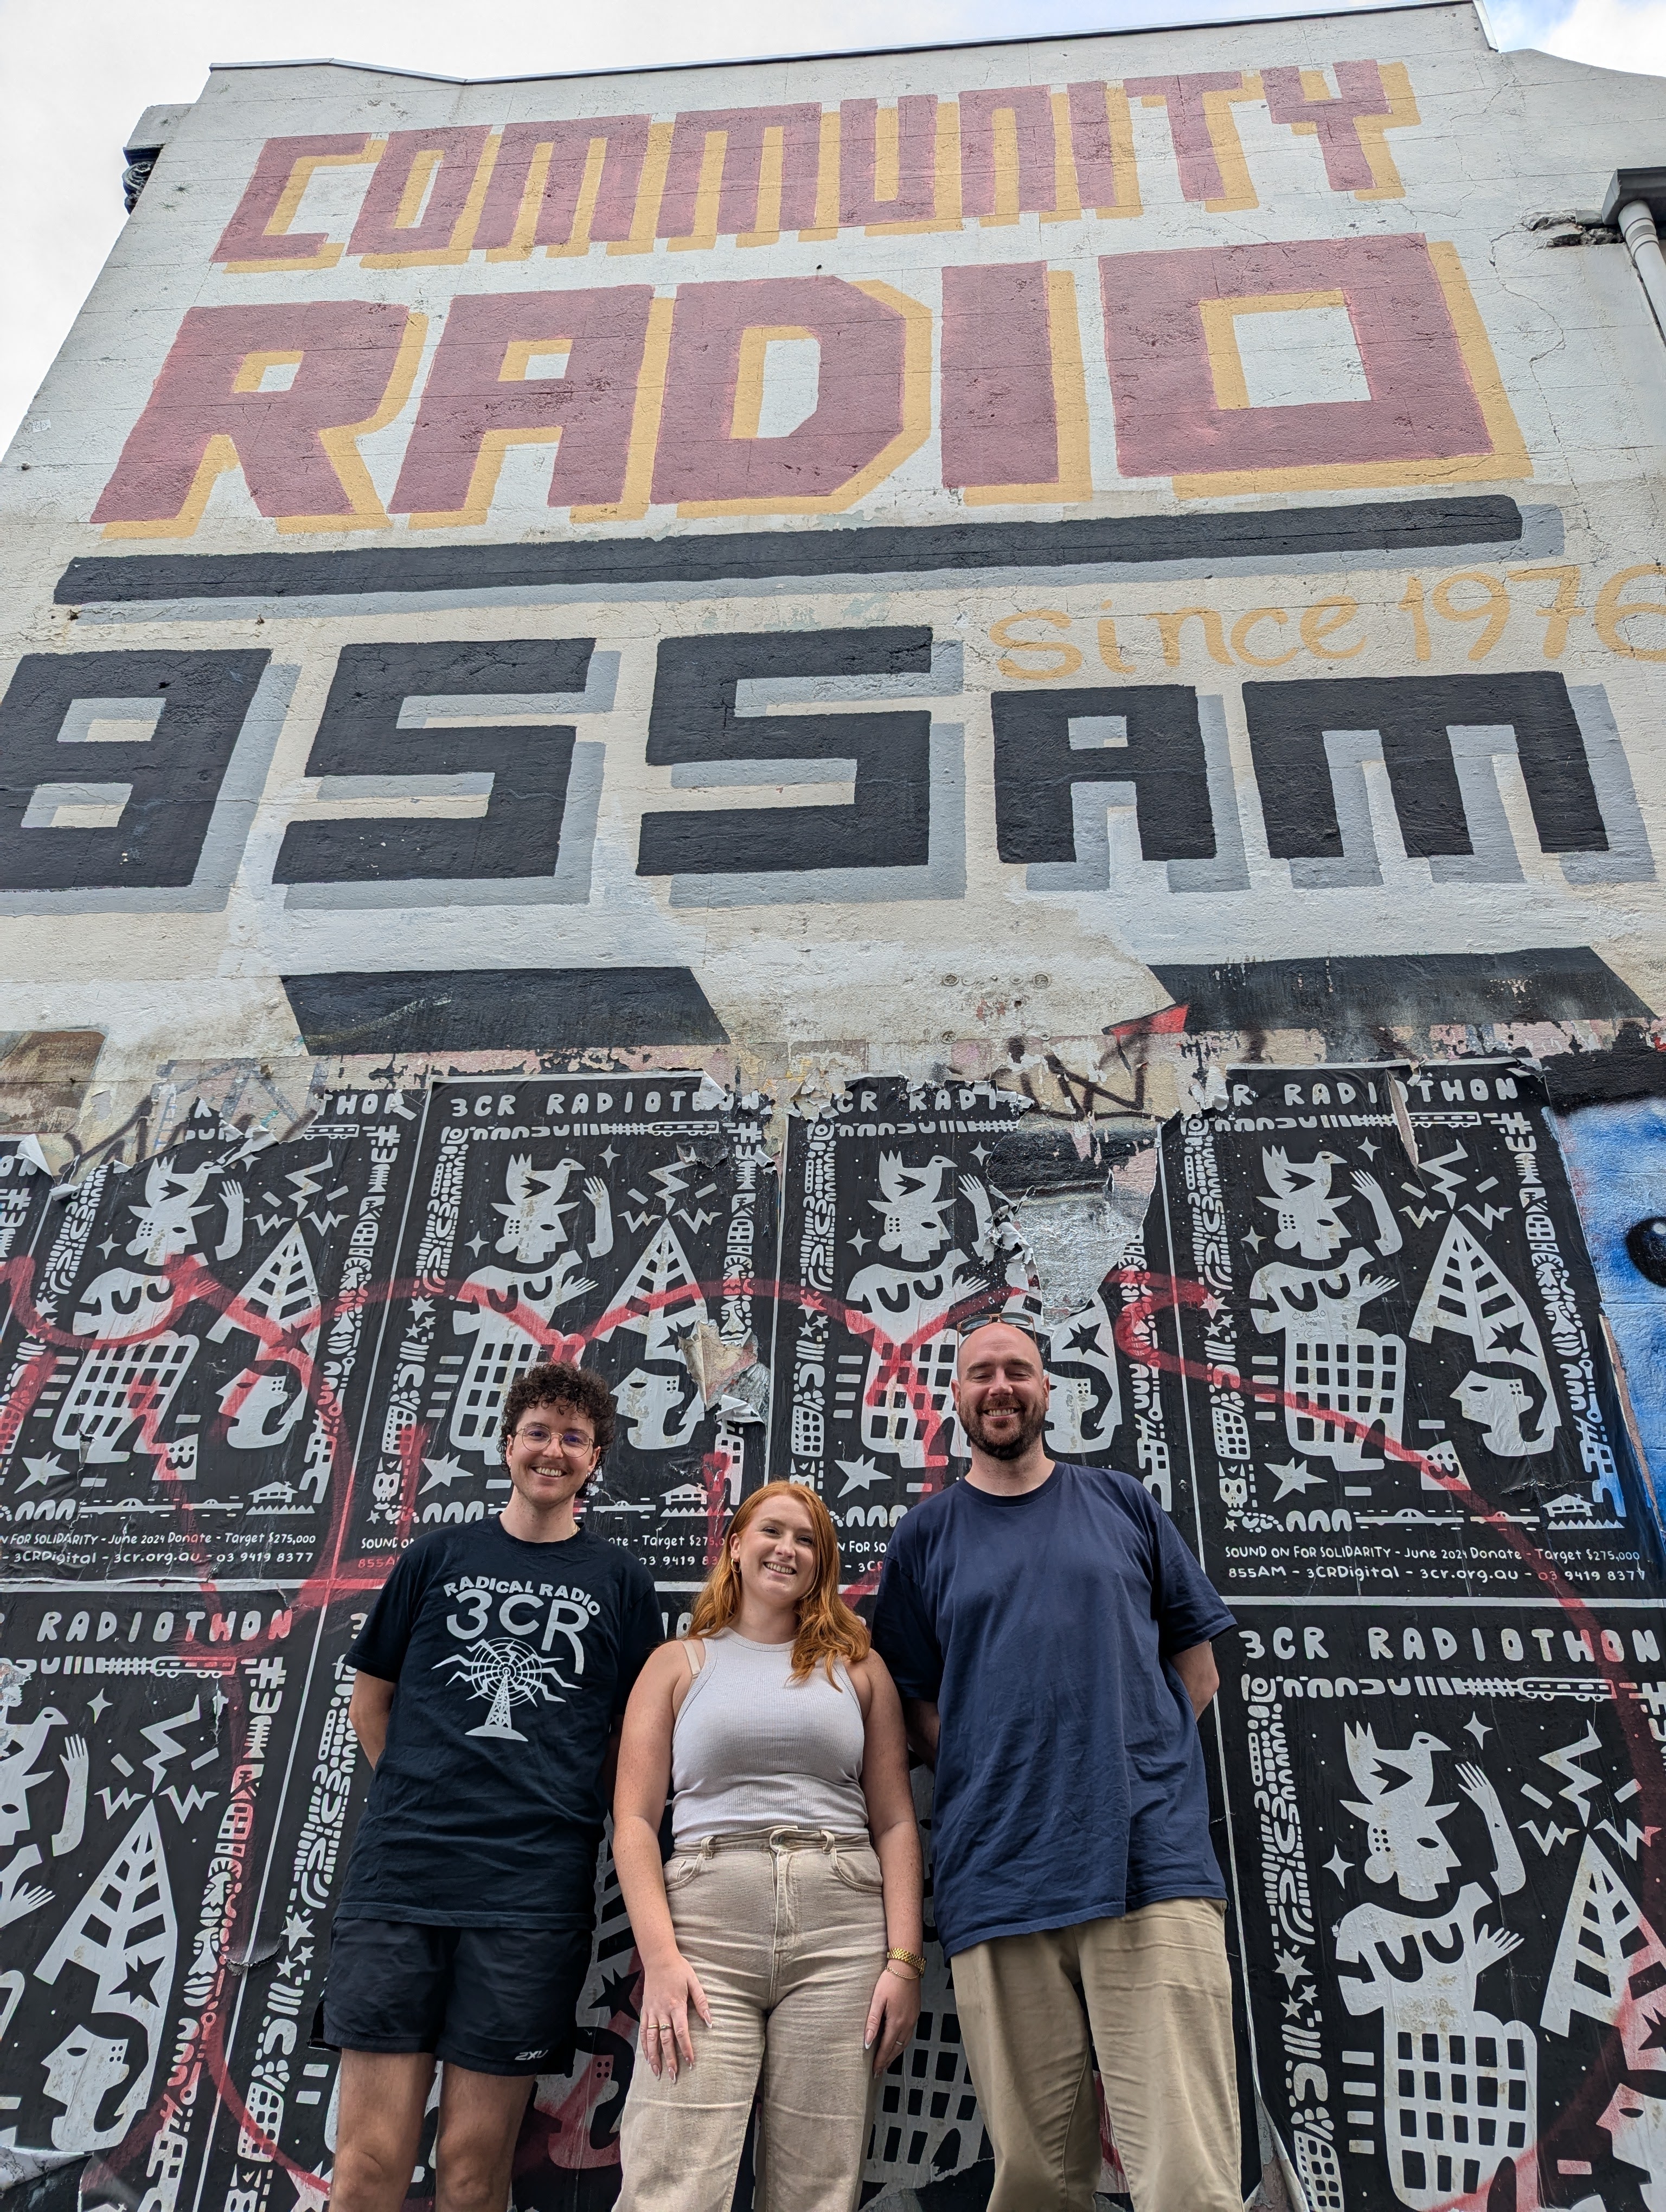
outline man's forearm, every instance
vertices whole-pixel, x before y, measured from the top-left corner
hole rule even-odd
[[[1206,1642],[1172,1655],[1170,1662],[1180,1678],[1193,1708],[1195,1717],[1199,1719],[1219,1690],[1219,1680],[1211,1644]]]
[[[934,1701],[904,1698],[903,1703],[906,1730],[910,1749],[934,1771],[937,1762],[940,1729],[939,1711]]]

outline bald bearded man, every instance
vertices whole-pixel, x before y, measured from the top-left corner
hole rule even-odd
[[[1043,1444],[1050,1389],[1037,1341],[1022,1328],[992,1321],[965,1335],[953,1397],[971,1452],[970,1474],[910,1510],[894,1533],[876,1599],[873,1638],[902,1692],[912,1744],[934,1766],[933,1893],[937,1933],[951,1961],[961,2030],[997,2166],[989,2212],[1090,2212],[1101,2160],[1091,2072],[1096,2053],[1116,2142],[1137,2212],[1239,2212],[1238,2127],[1222,1878],[1211,1845],[1199,1717],[1219,1686],[1210,1640],[1235,1624],[1152,1495],[1125,1473],[1051,1462]]]

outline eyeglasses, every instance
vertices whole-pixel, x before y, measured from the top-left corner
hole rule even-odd
[[[534,1449],[544,1449],[556,1442],[567,1453],[575,1455],[594,1451],[595,1443],[593,1436],[570,1430],[557,1435],[553,1430],[539,1424],[523,1424],[513,1433],[515,1437]]]

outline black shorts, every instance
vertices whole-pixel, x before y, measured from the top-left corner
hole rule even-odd
[[[575,2051],[575,2009],[588,1970],[593,1941],[589,1930],[489,1927],[449,1927],[355,1917],[337,1923],[315,2042],[325,2048],[389,2053],[427,2053],[477,2073],[509,2076],[566,2070]]]

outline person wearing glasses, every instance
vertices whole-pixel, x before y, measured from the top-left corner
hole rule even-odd
[[[508,2200],[514,2144],[535,2075],[568,2065],[592,1946],[596,1862],[619,1724],[631,1686],[662,1637],[659,1604],[646,1566],[579,1527],[575,1507],[615,1434],[615,1402],[599,1375],[569,1364],[541,1364],[521,1375],[506,1396],[502,1434],[512,1495],[499,1515],[425,1533],[401,1557],[345,1657],[356,1674],[349,1717],[374,1774],[338,1907],[317,2043],[342,2051],[332,2212],[398,2212],[410,2182],[436,2059],[444,2063],[435,2154],[437,2212],[499,2212]]]
[[[1211,1640],[1236,1625],[1164,1511],[1140,1480],[1114,1469],[1053,1462],[1044,1447],[1050,1385],[1036,1340],[1025,1328],[992,1320],[962,1337],[952,1398],[970,1450],[968,1474],[911,1508],[893,1533],[876,1598],[873,1632],[902,1694],[911,1740],[936,1771],[933,1817],[934,1924],[951,1965],[961,2033],[996,2164],[988,2212],[1091,2212],[1101,2164],[1093,2060],[1136,2212],[1239,2212],[1239,2116],[1221,1875],[1213,1847],[1200,1720],[1219,1686]]]
[[[921,1866],[899,1697],[861,1622],[839,1597],[839,1553],[830,1515],[817,1492],[775,1481],[742,1501],[682,1640],[653,1655],[626,1709],[615,1801],[614,1856],[643,1969],[640,2054],[622,2117],[619,2212],[728,2212],[756,2096],[757,2202],[772,2212],[849,2212],[857,2203],[873,2082],[914,2034],[923,1969]],[[662,1868],[659,1832],[669,1795],[676,1849]]]

